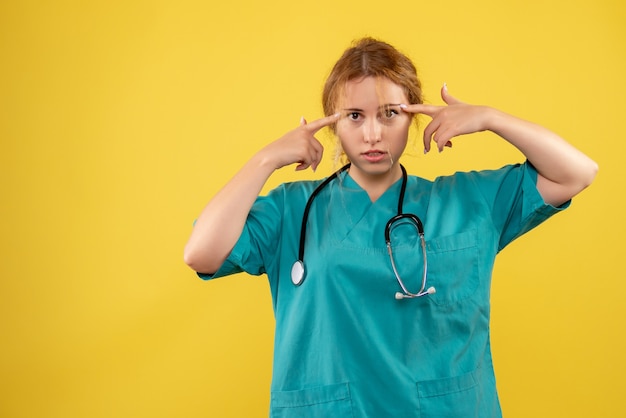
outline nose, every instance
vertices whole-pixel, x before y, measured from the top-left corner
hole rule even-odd
[[[382,141],[382,128],[379,122],[375,119],[371,119],[363,124],[363,134],[364,142],[372,144]]]

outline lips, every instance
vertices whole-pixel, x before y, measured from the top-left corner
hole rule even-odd
[[[381,156],[386,154],[386,152],[385,151],[377,150],[370,150],[363,153],[364,156],[372,157],[376,157]]]
[[[371,163],[374,163],[379,162],[385,159],[387,153],[386,151],[378,150],[369,150],[361,154],[365,160]]]

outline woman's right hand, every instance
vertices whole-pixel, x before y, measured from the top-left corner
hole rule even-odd
[[[257,152],[210,201],[197,219],[189,240],[185,248],[185,262],[197,272],[210,273],[216,272],[230,253],[240,236],[251,208],[265,183],[274,170],[298,162],[297,170],[303,170],[311,166],[314,171],[322,159],[323,148],[320,142],[314,136],[319,130],[336,122],[339,118],[339,113],[308,123],[303,118],[299,127],[289,132]]]
[[[298,163],[296,170],[304,170],[310,167],[315,171],[321,160],[323,155],[323,146],[314,136],[319,130],[336,122],[341,114],[337,113],[308,123],[302,118],[299,127],[289,132],[260,150],[257,155],[266,161],[271,161],[275,170],[294,163]]]

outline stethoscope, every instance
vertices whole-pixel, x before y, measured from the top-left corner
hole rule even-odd
[[[437,290],[432,286],[426,289],[427,269],[427,259],[425,238],[423,225],[419,217],[413,214],[403,213],[403,204],[407,181],[407,174],[404,167],[400,165],[402,173],[402,182],[400,194],[398,202],[398,209],[397,214],[388,221],[385,228],[385,237],[386,245],[394,274],[403,292],[396,292],[395,299],[415,298],[429,294],[434,294]],[[411,293],[404,284],[397,270],[393,256],[391,240],[391,231],[398,221],[408,220],[416,229],[418,233],[423,256],[423,272],[420,290],[415,293]],[[309,213],[314,199],[325,187],[341,173],[349,168],[351,164],[347,164],[323,181],[313,192],[309,198],[305,207],[301,227],[298,258],[294,263],[291,270],[291,277],[292,283],[296,286],[300,286],[304,281],[306,273],[303,260],[304,256],[306,229]]]

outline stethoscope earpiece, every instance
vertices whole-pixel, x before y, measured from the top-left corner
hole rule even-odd
[[[435,287],[431,286],[425,291],[419,292],[415,294],[398,292],[395,293],[395,299],[398,300],[406,299],[410,299],[427,295],[430,295],[436,293],[436,291]]]

